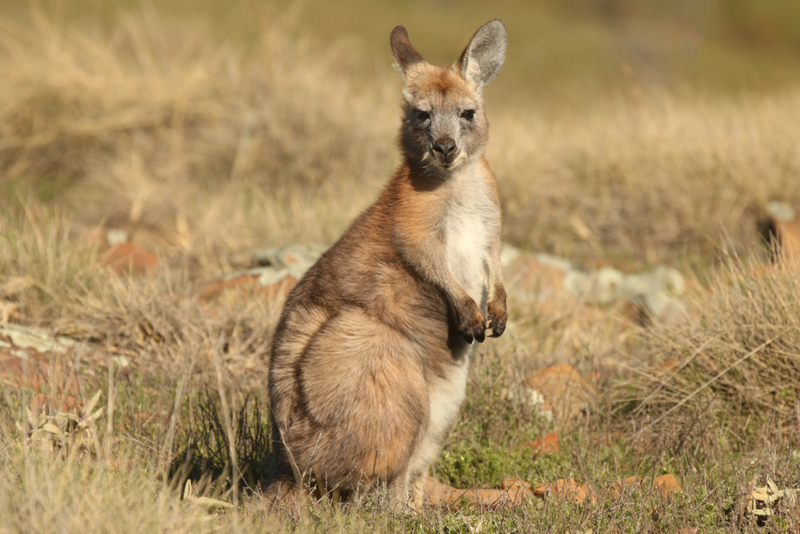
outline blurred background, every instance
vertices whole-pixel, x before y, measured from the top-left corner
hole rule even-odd
[[[165,0],[157,2],[84,0],[31,2],[24,0],[3,0],[2,13],[19,21],[29,20],[32,4],[56,21],[86,28],[115,25],[121,14],[147,10],[168,23],[204,28],[217,39],[253,45],[265,31],[264,20],[280,17],[282,29],[324,45],[336,44],[350,49],[353,70],[365,72],[385,68],[391,59],[387,44],[389,31],[395,24],[406,24],[415,43],[429,61],[439,64],[451,63],[475,28],[493,18],[502,18],[509,29],[509,50],[502,83],[486,97],[499,103],[510,97],[542,109],[571,105],[596,97],[607,98],[635,90],[699,91],[708,92],[775,91],[800,79],[800,3],[792,0],[500,0],[490,3],[474,0],[339,0],[335,1],[289,0],[226,2],[211,0]]]
[[[797,125],[800,121],[800,3],[795,0],[500,0],[490,3],[474,0],[376,0],[239,2],[167,0],[157,2],[81,0],[36,2],[1,0],[0,15],[0,192],[10,201],[9,210],[53,205],[79,224],[125,229],[132,240],[179,257],[192,256],[215,272],[231,270],[227,263],[208,262],[207,253],[233,258],[252,247],[307,242],[331,244],[353,218],[371,202],[400,160],[394,146],[401,81],[393,70],[387,35],[396,24],[405,24],[417,48],[431,63],[448,64],[456,59],[476,28],[492,18],[502,18],[509,30],[507,63],[484,95],[494,135],[487,153],[500,179],[506,220],[505,239],[517,247],[633,269],[664,262],[702,269],[713,263],[723,240],[740,250],[760,246],[759,224],[770,201],[800,201]]]

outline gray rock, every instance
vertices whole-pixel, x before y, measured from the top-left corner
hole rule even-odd
[[[71,339],[63,337],[56,337],[48,330],[40,328],[19,325],[11,323],[0,324],[0,347],[4,347],[9,348],[13,346],[21,348],[32,349],[39,352],[44,352],[65,353],[69,348],[77,346],[77,342]],[[10,343],[2,340],[5,335],[10,341]]]
[[[797,215],[795,209],[790,205],[782,202],[772,201],[767,203],[766,209],[768,216],[778,221],[785,222],[790,222],[795,220]]]

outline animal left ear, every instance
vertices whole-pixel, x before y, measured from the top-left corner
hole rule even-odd
[[[502,21],[495,19],[485,24],[478,29],[463,52],[457,64],[463,77],[474,82],[481,88],[495,78],[504,62],[507,46],[507,31]]]

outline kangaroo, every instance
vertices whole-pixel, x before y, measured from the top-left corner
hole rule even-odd
[[[279,505],[298,498],[305,476],[312,474],[323,491],[351,492],[361,485],[385,484],[395,506],[419,508],[427,471],[439,454],[464,400],[469,365],[479,341],[503,334],[507,322],[506,295],[501,276],[501,211],[496,180],[483,154],[488,139],[488,124],[483,110],[482,88],[496,76],[505,58],[507,35],[502,21],[494,19],[478,29],[456,63],[446,68],[429,65],[412,45],[405,27],[395,26],[390,37],[391,49],[403,82],[403,114],[399,142],[404,162],[372,206],[361,214],[290,292],[275,333],[268,371],[275,462],[272,478],[265,488],[265,498]]]

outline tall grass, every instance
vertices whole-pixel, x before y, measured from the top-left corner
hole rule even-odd
[[[322,50],[286,35],[280,18],[265,18],[261,45],[252,49],[214,41],[199,30],[176,29],[151,16],[125,16],[113,30],[97,33],[55,26],[40,14],[32,30],[2,20],[0,67],[6,75],[0,81],[0,170],[7,181],[32,185],[41,198],[71,207],[81,221],[154,230],[164,246],[196,256],[221,271],[220,250],[303,241],[332,242],[357,213],[367,206],[399,160],[394,142],[400,79],[371,77],[355,80],[347,76],[344,49]],[[493,136],[488,155],[501,181],[507,239],[522,246],[588,260],[609,260],[631,265],[686,260],[700,266],[711,262],[721,234],[737,244],[750,245],[758,239],[756,224],[768,200],[800,201],[798,130],[792,127],[800,118],[800,97],[795,89],[771,96],[712,99],[652,95],[623,100],[545,120],[511,101],[489,112]]]
[[[750,261],[734,257],[729,260],[712,283],[710,292],[697,295],[692,304],[691,321],[646,332],[642,357],[654,365],[636,381],[640,401],[631,416],[648,439],[656,438],[664,449],[702,449],[728,447],[734,450],[748,450],[770,443],[782,443],[796,448],[800,416],[798,409],[800,326],[800,290],[798,286],[800,266],[796,260],[789,259],[772,266],[753,265]]]

